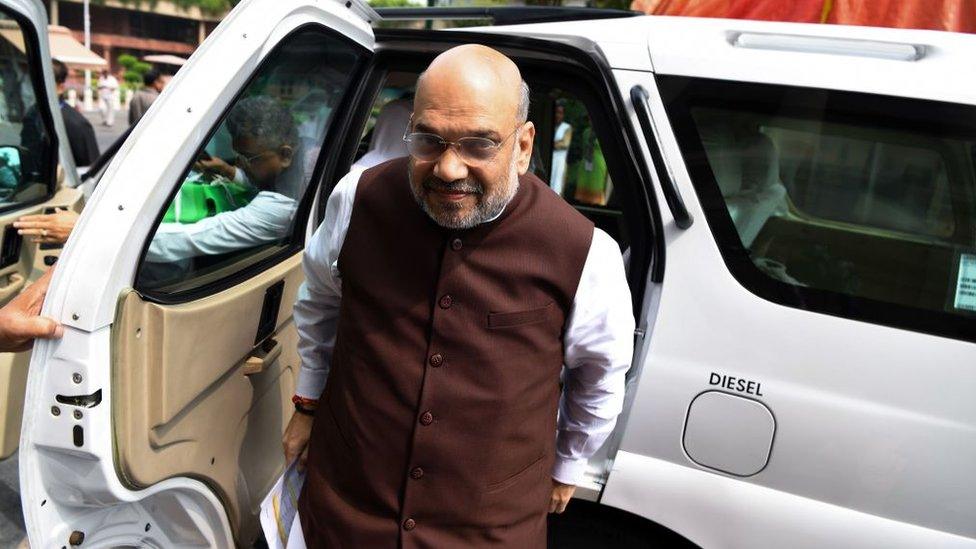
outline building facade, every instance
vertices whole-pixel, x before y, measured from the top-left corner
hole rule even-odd
[[[206,12],[196,7],[182,8],[170,0],[138,1],[103,0],[98,2],[92,1],[89,6],[91,41],[91,50],[109,61],[112,72],[119,68],[117,60],[121,54],[130,54],[139,58],[154,54],[171,54],[187,58],[217,25],[226,14]],[[68,27],[77,40],[84,43],[84,0],[48,0],[47,5],[50,24]]]

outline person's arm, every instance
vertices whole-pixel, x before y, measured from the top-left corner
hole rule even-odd
[[[554,143],[554,149],[559,150],[564,150],[568,149],[571,143],[572,137],[572,126],[569,126],[565,132],[562,138],[558,140]]]
[[[612,431],[623,404],[626,374],[632,359],[635,322],[632,311],[631,297],[625,274],[622,257],[617,243],[604,231],[595,229],[564,337],[565,374],[557,427],[556,460],[552,476],[557,484],[550,507],[551,511],[561,512],[572,493],[572,488],[582,479],[588,460],[601,446]]]
[[[307,244],[303,261],[305,281],[301,287],[294,308],[294,320],[299,337],[298,348],[301,363],[295,396],[305,409],[314,410],[324,389],[330,366],[335,340],[341,294],[341,282],[337,266],[338,259],[348,228],[360,172],[354,172],[345,176],[337,185],[328,200],[323,222]],[[312,416],[295,411],[281,440],[287,462],[299,457],[303,463],[312,423]]]
[[[297,205],[295,201],[278,193],[260,192],[248,205],[233,211],[220,213],[191,224],[167,223],[161,224],[153,238],[145,259],[151,262],[170,262],[198,256],[226,253],[273,242],[286,236],[291,227],[291,222]]]
[[[295,394],[303,398],[317,400],[322,393],[328,373],[335,336],[341,290],[341,282],[337,266],[338,258],[349,225],[359,174],[349,174],[339,182],[328,200],[323,222],[315,232],[306,248],[303,263],[305,282],[300,290],[294,309],[296,327],[299,334],[298,348],[301,361],[301,368]]]
[[[0,352],[17,352],[29,350],[35,338],[60,338],[63,334],[63,326],[53,319],[46,317],[39,316],[49,285],[53,272],[53,268],[47,271],[43,276],[24,290],[0,310]]]

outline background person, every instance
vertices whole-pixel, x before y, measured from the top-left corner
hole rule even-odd
[[[53,60],[53,67],[60,110],[65,125],[68,141],[77,167],[89,166],[100,154],[94,128],[88,119],[66,101],[64,97],[66,90],[65,84],[68,76],[68,67],[60,61]]]
[[[58,98],[59,111],[63,119],[69,144],[77,167],[89,166],[100,154],[94,130],[90,122],[64,99],[68,69],[61,61],[53,60],[52,65]],[[46,133],[36,105],[32,105],[25,115],[21,133],[21,146],[29,152],[26,157],[21,158],[21,173],[23,181],[33,181],[41,175],[37,173],[41,159],[36,157],[36,151],[43,150]]]
[[[550,185],[557,194],[562,196],[564,186],[568,151],[572,140],[572,126],[565,121],[565,108],[563,104],[557,103],[554,114],[554,121],[556,125],[554,136]]]
[[[144,86],[135,92],[129,106],[128,119],[129,124],[133,125],[138,122],[163,90],[171,78],[171,76],[162,73],[154,68],[143,75]]]
[[[102,123],[106,126],[114,126],[115,111],[114,104],[115,97],[119,90],[119,83],[115,76],[107,69],[102,71],[97,86],[98,93],[99,107],[102,117]]]

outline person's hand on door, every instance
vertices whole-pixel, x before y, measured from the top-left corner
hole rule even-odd
[[[49,284],[54,269],[50,269],[37,281],[29,286],[0,310],[0,352],[18,352],[27,350],[32,347],[35,338],[60,338],[63,334],[63,326],[53,319],[39,315]]]
[[[56,212],[49,214],[42,214],[22,216],[13,224],[18,230],[18,234],[26,237],[30,237],[32,241],[42,243],[51,243],[62,244],[66,242],[77,221],[79,213],[63,208],[58,208]]]

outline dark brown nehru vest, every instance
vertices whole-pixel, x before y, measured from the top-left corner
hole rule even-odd
[[[298,505],[306,541],[310,548],[399,548],[544,547],[554,451],[563,334],[592,238],[593,225],[534,176],[521,176],[519,191],[498,219],[468,230],[452,231],[437,226],[418,206],[409,188],[406,159],[396,159],[365,171],[358,184],[348,232],[339,256],[342,290],[337,339],[326,387],[314,420],[308,456],[308,476]]]

